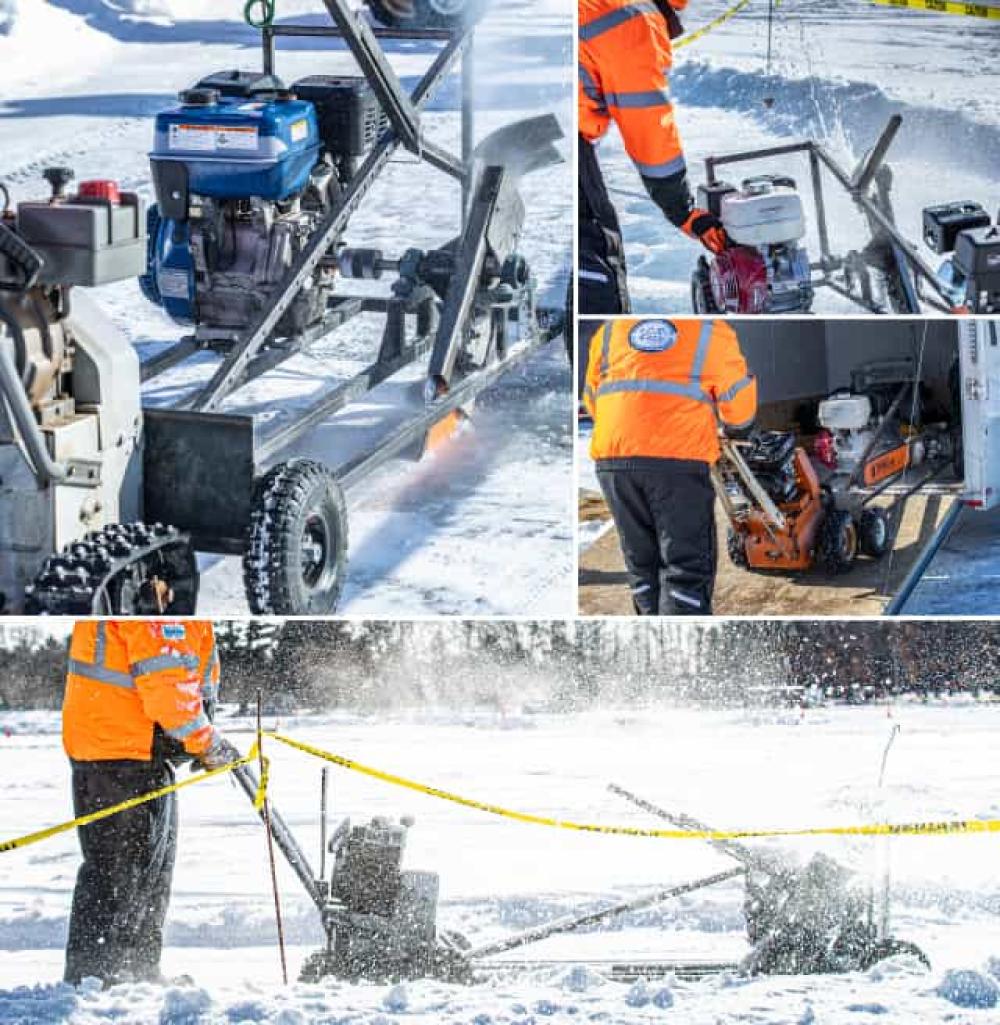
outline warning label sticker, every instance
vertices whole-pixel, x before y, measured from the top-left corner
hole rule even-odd
[[[309,125],[307,119],[300,119],[292,124],[290,130],[290,134],[292,142],[299,142],[304,140],[308,137],[309,131]]]
[[[255,151],[258,147],[258,129],[254,126],[227,126],[192,124],[171,124],[169,132],[169,148],[173,150],[190,150],[210,152],[225,151]]]

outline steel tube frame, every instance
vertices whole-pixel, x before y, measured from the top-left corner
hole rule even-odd
[[[295,297],[310,277],[396,149],[406,142],[394,129],[382,135],[346,188],[340,200],[292,264],[276,297],[268,309],[259,314],[225,358],[207,385],[186,405],[200,411],[216,411],[225,399],[240,383],[250,362],[269,339],[273,330]],[[418,111],[429,99],[465,48],[474,29],[470,27],[463,32],[451,36],[405,103]],[[352,17],[339,26],[356,54],[365,47],[365,39],[357,30],[358,21]],[[419,154],[435,166],[441,167],[455,160],[439,147],[430,146],[427,153]],[[342,0],[324,0],[331,12],[340,6],[347,10]]]
[[[621,902],[587,914],[563,918],[488,944],[472,948],[463,953],[469,961],[498,954],[543,940],[553,935],[572,931],[603,922],[628,912],[656,905],[672,898],[727,881],[746,874],[746,869],[741,866],[685,883],[659,889],[644,896]]]
[[[879,139],[857,180],[846,173],[822,145],[812,140],[803,142],[706,158],[705,163],[708,184],[717,184],[716,169],[725,165],[805,152],[809,157],[821,251],[825,260],[831,260],[825,204],[821,187],[820,162],[849,194],[858,207],[878,224],[900,248],[907,264],[928,282],[940,299],[951,308],[947,295],[938,281],[934,270],[923,258],[912,243],[902,235],[894,222],[864,193],[874,178],[899,127],[896,114]],[[847,298],[865,307],[865,303],[848,293]],[[818,285],[833,287],[832,281],[820,281]],[[835,289],[843,295],[845,290]]]

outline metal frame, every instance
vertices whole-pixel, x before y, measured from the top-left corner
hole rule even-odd
[[[952,304],[933,269],[920,254],[916,246],[901,234],[893,218],[889,201],[889,184],[888,169],[884,164],[887,153],[902,123],[901,115],[893,115],[869,154],[852,175],[843,169],[826,149],[814,140],[705,158],[708,185],[718,183],[716,171],[719,167],[773,157],[804,153],[808,156],[821,258],[809,267],[823,276],[812,282],[814,288],[827,287],[871,312],[881,312],[880,307],[871,300],[867,282],[863,282],[860,296],[831,276],[846,265],[846,260],[832,254],[822,180],[824,167],[848,194],[868,220],[874,237],[882,236],[889,245],[903,281],[911,308],[908,312],[920,315],[920,298],[944,312],[951,312]],[[919,294],[918,282],[927,281],[937,298]],[[870,194],[874,184],[876,196]]]
[[[302,435],[404,368],[430,354],[428,404],[366,450],[331,468],[344,489],[356,484],[392,458],[421,446],[429,431],[558,334],[562,323],[557,311],[535,310],[531,280],[512,287],[502,284],[484,296],[478,289],[487,258],[499,267],[512,252],[525,212],[514,182],[517,171],[489,165],[489,151],[474,152],[472,24],[459,31],[372,28],[342,0],[324,0],[332,26],[272,25],[262,29],[263,70],[274,74],[277,39],[296,36],[344,38],[390,122],[290,269],[271,304],[231,343],[187,337],[146,364],[142,377],[147,381],[213,344],[224,348],[224,357],[208,384],[174,409],[146,409],[146,462],[159,468],[145,477],[146,517],[184,525],[198,550],[239,554],[257,480]],[[417,276],[405,298],[335,294],[323,321],[295,338],[275,340],[272,333],[284,312],[344,230],[351,215],[400,146],[462,183],[461,232],[454,248],[454,264],[444,301]],[[363,312],[386,316],[379,354],[365,368],[273,427],[259,425],[253,415],[220,413],[223,402],[240,386],[274,368]],[[461,59],[461,160],[423,138],[419,114],[457,60]],[[426,39],[444,43],[411,94],[406,93],[378,43],[380,38]],[[464,374],[455,369],[475,302],[487,302],[489,339],[475,367]],[[543,153],[554,138],[545,118],[523,123],[522,134]],[[401,270],[401,260],[379,259],[379,269]],[[508,337],[512,324],[521,336],[512,346]],[[407,318],[415,319],[415,335],[407,332]]]

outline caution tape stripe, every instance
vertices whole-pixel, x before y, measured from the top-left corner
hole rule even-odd
[[[875,5],[891,7],[915,9],[944,14],[1000,20],[1000,7],[991,6],[983,4],[960,2],[953,0],[871,0]]]
[[[727,830],[648,829],[639,827],[582,823],[517,811],[457,794],[384,771],[277,733],[266,733],[268,737],[308,754],[357,773],[400,787],[465,807],[519,822],[574,831],[610,835],[664,839],[731,840],[833,836],[884,836],[964,834],[1000,832],[1000,820],[964,820],[895,824],[870,824],[793,829]]]
[[[895,836],[1000,833],[1000,820],[952,820],[894,824],[887,823],[784,829],[717,830],[654,829],[619,825],[584,823],[519,811],[461,795],[363,764],[354,760],[274,732],[266,732],[266,736],[290,747],[343,768],[389,784],[485,813],[522,823],[579,832],[645,838],[691,840],[745,840],[750,839],[855,836]],[[0,853],[23,848],[71,830],[103,819],[229,772],[259,759],[259,747],[256,741],[246,756],[226,765],[75,819],[0,843]],[[258,811],[265,800],[270,773],[270,761],[264,757],[260,781],[253,804]]]
[[[693,43],[729,20],[749,5],[753,0],[740,0],[738,2],[710,22],[698,29],[686,34],[672,44],[674,49],[680,49]]]
[[[231,763],[216,769],[208,770],[190,778],[127,800],[116,805],[13,839],[0,842],[0,853],[23,848],[55,836],[109,817],[158,799],[185,788],[233,771],[258,759],[258,747],[256,742],[247,755]],[[253,806],[259,809],[266,797],[268,763],[265,758],[263,772]]]

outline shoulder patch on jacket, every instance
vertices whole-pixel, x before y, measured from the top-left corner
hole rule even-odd
[[[181,624],[160,624],[160,630],[162,637],[166,640],[183,640],[186,636],[186,628]]]
[[[628,340],[631,347],[641,352],[658,352],[668,350],[674,343],[677,336],[677,329],[671,322],[664,320],[645,320],[635,325],[629,330]]]

